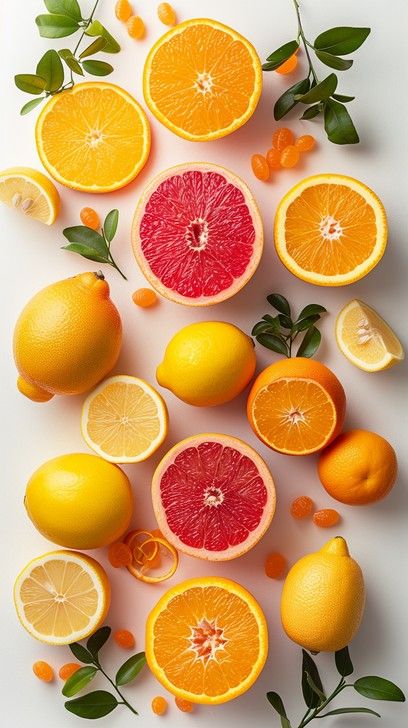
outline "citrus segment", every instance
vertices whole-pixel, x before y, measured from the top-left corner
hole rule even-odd
[[[171,168],[158,175],[147,187],[141,197],[133,219],[132,234],[133,249],[137,261],[147,279],[158,292],[174,301],[191,305],[207,305],[217,303],[231,297],[245,285],[255,272],[261,257],[263,245],[263,232],[261,219],[254,198],[244,182],[224,168],[205,163],[190,163]]]
[[[178,135],[192,141],[206,141],[227,135],[243,125],[253,114],[260,96],[262,85],[262,73],[260,61],[254,48],[245,38],[232,29],[216,21],[208,19],[192,19],[179,24],[158,40],[149,52],[144,68],[143,81],[145,100],[151,111],[161,123]]]
[[[194,556],[214,561],[232,559],[246,552],[256,544],[270,525],[275,509],[275,490],[272,477],[264,461],[251,447],[234,437],[212,433],[193,436],[182,441],[172,448],[163,459],[154,473],[152,484],[153,505],[159,526],[164,535],[177,549]]]
[[[166,406],[161,396],[145,381],[132,376],[118,375],[107,379],[87,397],[84,403],[81,423],[83,436],[88,445],[98,454],[108,461],[116,463],[142,462],[155,452],[162,443],[167,433],[168,414]]]
[[[365,371],[374,372],[389,368],[404,359],[404,350],[399,340],[391,328],[378,313],[364,302],[357,300],[352,300],[340,311],[336,323],[336,338],[339,348],[349,361]]]
[[[0,200],[9,206],[19,210],[25,215],[48,225],[52,225],[58,215],[60,207],[60,199],[59,194],[53,183],[43,174],[37,170],[25,167],[13,167],[0,172]]]
[[[278,255],[286,267],[299,278],[316,285],[337,286],[349,284],[365,276],[380,260],[385,250],[387,239],[387,225],[384,207],[375,193],[362,183],[350,177],[332,174],[323,174],[306,178],[288,192],[280,202],[275,219],[275,244]]]
[[[38,118],[36,128],[36,144],[41,161],[50,174],[60,183],[81,191],[101,193],[121,188],[135,178],[146,163],[150,148],[150,129],[145,113],[133,97],[120,87],[104,82],[88,82],[77,84],[71,89],[51,97]]]
[[[247,411],[250,424],[259,438],[270,447],[285,454],[300,455],[309,454],[320,450],[337,436],[342,428],[345,412],[345,396],[343,388],[333,373],[319,362],[299,357],[279,361],[264,370],[254,382],[248,400]]]
[[[148,617],[146,628],[146,656],[149,667],[164,687],[179,698],[197,703],[217,704],[231,700],[246,691],[254,683],[262,669],[267,655],[267,625],[262,610],[252,595],[237,583],[220,577],[203,577],[186,581],[176,586],[163,595]]]
[[[54,551],[39,557],[30,562],[17,577],[14,588],[14,599],[18,616],[24,628],[35,638],[53,645],[69,644],[85,638],[98,629],[106,617],[110,602],[110,587],[106,574],[101,565],[89,556],[68,551]]]

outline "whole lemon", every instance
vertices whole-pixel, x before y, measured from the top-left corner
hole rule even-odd
[[[46,462],[34,472],[27,484],[24,502],[28,515],[37,529],[49,540],[63,547],[77,549],[92,549],[105,546],[119,539],[128,528],[133,510],[133,500],[130,482],[125,474],[118,466],[108,462],[97,456],[83,453],[77,453],[59,456]]]
[[[341,537],[335,537],[327,542],[319,551],[305,556],[295,563],[286,577],[281,598],[281,617],[283,628],[290,639],[310,651],[336,651],[345,647],[352,640],[359,628],[365,606],[365,590],[363,576],[360,566],[350,556],[346,541]]]
[[[254,375],[256,364],[256,358],[251,338],[237,327],[227,322],[208,321],[191,324],[180,330],[171,340],[166,349],[163,361],[157,369],[156,376],[160,385],[169,389],[178,397],[189,404],[199,406],[211,406],[220,405],[230,401],[242,392]]]
[[[109,286],[101,273],[88,272],[54,283],[38,292],[25,306],[16,324],[14,335],[14,359],[20,375],[17,384],[20,391],[34,401],[47,401],[55,394],[73,395],[87,391],[99,382],[114,367],[119,355],[122,338],[122,327],[119,313],[109,296]]]

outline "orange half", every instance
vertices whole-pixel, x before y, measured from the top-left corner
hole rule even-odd
[[[258,677],[266,661],[268,640],[267,625],[263,612],[253,596],[237,583],[221,577],[202,577],[185,581],[171,589],[163,595],[148,617],[146,628],[146,657],[150,669],[163,686],[177,697],[186,699],[196,703],[215,704],[226,702],[248,690]]]
[[[260,97],[262,86],[262,72],[260,60],[253,46],[242,36],[234,30],[216,21],[209,19],[192,19],[176,25],[157,41],[148,54],[145,65],[143,79],[144,94],[147,105],[159,121],[176,134],[191,141],[207,141],[227,135],[243,125],[252,115]]]
[[[360,181],[343,175],[323,174],[306,178],[288,192],[280,202],[275,219],[275,244],[278,255],[285,266],[298,277],[313,284],[325,286],[339,286],[349,284],[360,279],[376,266],[384,253],[387,241],[387,225],[384,207],[375,193]]]
[[[53,177],[62,184],[81,191],[101,193],[119,189],[134,179],[146,163],[150,149],[150,127],[144,111],[134,98],[122,88],[106,82],[86,82],[75,85],[72,89],[51,96],[38,118],[36,128],[36,141],[38,153],[44,166]]]

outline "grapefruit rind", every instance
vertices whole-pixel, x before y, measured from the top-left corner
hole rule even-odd
[[[360,181],[348,176],[337,174],[321,174],[307,177],[289,190],[279,203],[275,217],[274,230],[275,247],[280,260],[290,272],[300,279],[316,285],[333,287],[347,285],[357,281],[366,276],[379,262],[384,254],[387,243],[387,222],[385,209],[380,199],[370,188]],[[375,217],[377,230],[377,240],[370,256],[352,270],[345,273],[330,276],[303,269],[288,252],[286,245],[285,226],[286,215],[289,207],[307,188],[316,186],[320,184],[339,184],[347,186],[365,199],[368,205],[373,209]]]
[[[131,234],[133,250],[137,262],[144,276],[158,293],[172,301],[194,307],[214,305],[230,298],[240,291],[252,278],[260,262],[263,250],[264,236],[262,220],[258,206],[250,190],[244,181],[229,170],[221,166],[205,162],[195,162],[176,165],[163,171],[150,181],[140,197],[133,218]],[[139,231],[147,203],[154,192],[163,181],[171,177],[190,171],[211,172],[222,175],[228,182],[238,188],[242,193],[251,216],[254,228],[255,238],[252,256],[243,275],[236,279],[232,285],[213,296],[187,297],[164,285],[161,281],[153,272],[141,249],[141,241]]]
[[[210,561],[228,561],[242,555],[254,547],[265,534],[271,523],[275,512],[276,498],[274,482],[271,474],[265,462],[255,450],[243,441],[235,437],[213,433],[206,433],[186,438],[175,445],[163,458],[155,470],[152,481],[152,499],[153,507],[159,528],[165,538],[179,551],[195,557]],[[223,551],[212,551],[205,548],[199,549],[185,544],[169,527],[162,502],[160,490],[161,476],[174,461],[177,455],[189,447],[196,446],[207,441],[219,443],[237,450],[251,459],[256,466],[262,478],[268,494],[268,499],[263,512],[261,520],[255,530],[251,532],[246,540]]]
[[[260,61],[254,46],[240,34],[231,28],[217,21],[204,18],[197,18],[184,21],[176,25],[157,40],[148,53],[143,70],[143,92],[146,103],[152,113],[164,126],[177,135],[189,141],[209,141],[223,137],[235,131],[247,122],[253,114],[259,101],[262,89],[262,69]],[[150,92],[150,77],[153,59],[158,49],[169,40],[182,33],[186,29],[197,25],[208,25],[229,35],[237,42],[241,43],[251,56],[255,77],[254,89],[248,103],[246,111],[229,126],[203,134],[193,134],[174,124],[162,113],[153,99]]]
[[[258,678],[266,662],[268,651],[268,631],[267,622],[262,610],[258,603],[252,595],[238,583],[226,578],[209,576],[189,579],[173,587],[163,595],[148,616],[146,624],[146,633],[145,650],[147,663],[150,669],[160,683],[171,693],[177,697],[185,699],[195,703],[213,705],[227,702],[246,692]],[[254,664],[250,675],[237,686],[222,694],[217,695],[199,694],[188,691],[175,686],[167,677],[165,671],[158,663],[155,653],[155,639],[154,634],[155,622],[162,612],[166,609],[173,598],[197,587],[218,587],[242,599],[248,607],[258,626],[259,644],[259,651],[258,658]]]

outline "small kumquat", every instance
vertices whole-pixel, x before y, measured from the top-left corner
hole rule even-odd
[[[175,703],[177,707],[178,707],[180,711],[189,713],[193,712],[194,707],[192,702],[182,698],[176,697],[175,699]]]
[[[311,150],[315,147],[316,143],[315,138],[311,135],[302,135],[296,139],[295,144],[296,148],[301,152],[306,152]]]
[[[295,53],[277,68],[275,70],[276,73],[284,75],[288,74],[294,71],[298,64],[298,59]]]
[[[281,155],[281,166],[284,168],[291,168],[295,166],[298,162],[300,158],[300,152],[298,148],[294,145],[290,144],[283,149]]]
[[[152,712],[155,714],[160,716],[166,714],[168,707],[168,702],[163,696],[157,696],[153,698],[151,704]]]
[[[115,14],[118,19],[123,22],[126,22],[132,14],[132,7],[128,0],[118,0],[115,6]]]
[[[269,166],[271,170],[276,170],[281,168],[280,158],[282,153],[276,147],[272,147],[267,151],[266,158]]]
[[[287,568],[287,559],[281,554],[277,552],[268,555],[265,561],[265,574],[270,578],[275,579],[279,579],[283,578]]]
[[[83,207],[80,212],[80,218],[83,225],[90,228],[97,231],[100,227],[100,219],[98,214],[93,208],[87,207]]]
[[[79,663],[67,663],[63,665],[62,665],[58,673],[60,678],[65,681],[69,679],[81,666]]]
[[[132,296],[132,299],[135,304],[140,307],[145,308],[153,306],[158,300],[157,294],[152,289],[146,288],[140,288],[135,291]]]
[[[145,32],[145,25],[143,20],[140,16],[136,16],[132,15],[126,22],[127,29],[129,36],[135,39],[140,39],[144,36]]]
[[[134,636],[129,630],[117,630],[114,634],[114,639],[118,646],[124,649],[133,649],[136,643]]]
[[[311,498],[307,496],[300,496],[292,501],[290,508],[290,513],[293,518],[298,520],[310,517],[312,515],[314,504]]]
[[[295,138],[293,132],[289,129],[285,127],[280,127],[273,132],[272,139],[272,146],[277,149],[282,150],[289,145],[295,144],[294,143]]]
[[[110,545],[108,551],[108,559],[111,565],[115,568],[126,567],[132,563],[133,557],[132,551],[128,545],[121,542],[117,542]]]
[[[259,154],[254,154],[251,158],[251,162],[252,170],[256,178],[262,181],[267,181],[270,176],[270,170],[269,165],[266,159],[263,155]]]
[[[52,682],[54,678],[54,673],[53,669],[47,662],[43,661],[37,661],[33,664],[32,668],[34,675],[39,679],[45,682]]]
[[[157,9],[157,13],[160,21],[167,26],[171,26],[175,25],[177,20],[175,10],[169,3],[165,2],[164,3],[160,3]]]
[[[337,525],[340,520],[340,514],[334,509],[327,508],[329,509],[323,509],[315,512],[313,516],[313,520],[314,524],[322,528],[329,528]]]

